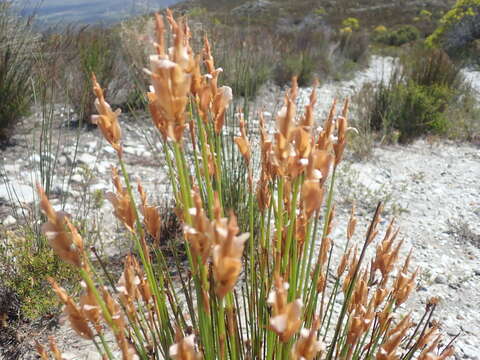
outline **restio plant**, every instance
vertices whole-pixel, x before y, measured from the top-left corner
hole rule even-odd
[[[201,57],[196,55],[189,44],[189,28],[184,21],[178,23],[169,10],[166,17],[173,35],[170,50],[165,49],[163,17],[156,15],[156,54],[150,57],[152,89],[148,94],[149,106],[154,125],[160,132],[178,214],[182,219],[188,270],[179,261],[167,259],[162,251],[153,252],[146,240],[147,235],[156,238],[162,220],[142,184],[132,184],[124,159],[119,114],[108,105],[100,85],[93,79],[98,114],[94,118],[105,138],[117,153],[120,168],[112,171],[115,192],[108,195],[115,212],[135,245],[135,253],[125,257],[125,267],[118,283],[100,276],[81,237],[70,219],[55,212],[40,186],[41,207],[47,218],[47,237],[58,255],[79,270],[85,286],[78,302],[51,278],[51,284],[63,303],[72,327],[79,335],[93,342],[103,358],[112,359],[334,359],[446,359],[454,353],[453,345],[441,346],[438,324],[430,321],[437,299],[428,300],[422,319],[414,322],[412,315],[401,313],[401,308],[414,288],[417,272],[410,269],[412,253],[398,266],[402,242],[396,240],[398,232],[392,222],[380,237],[381,205],[377,207],[363,241],[355,235],[356,219],[352,211],[343,243],[335,244],[332,237],[335,215],[334,199],[335,177],[346,147],[348,101],[338,110],[335,102],[322,128],[316,126],[312,115],[317,96],[314,89],[303,114],[297,117],[296,104],[298,89],[295,78],[274,124],[268,124],[260,115],[258,151],[247,133],[254,130],[239,113],[238,132],[234,138],[225,136],[225,115],[232,98],[230,88],[217,86],[220,71],[216,68],[207,39]],[[237,223],[236,208],[226,208],[223,184],[222,142],[235,142],[245,166],[248,222]],[[49,346],[56,359],[62,356],[53,338]],[[179,278],[174,280],[169,269],[173,261],[179,268]],[[50,358],[46,348],[38,344],[37,349],[42,359]],[[337,247],[342,249],[339,258],[334,254]],[[369,257],[368,247],[377,247]]]
[[[80,123],[85,124],[90,124],[90,118],[94,111],[94,97],[91,93],[91,75],[94,71],[102,81],[111,96],[115,95],[115,91],[119,86],[118,82],[120,78],[116,77],[119,63],[119,56],[118,37],[114,30],[98,26],[94,27],[87,27],[80,29],[72,29],[70,34],[66,34],[63,36],[73,36],[74,40],[71,45],[70,54],[66,59],[67,69],[64,81],[66,94],[72,107],[77,115]]]
[[[33,33],[31,19],[20,18],[13,10],[11,2],[5,1],[0,2],[0,142],[4,144],[9,142],[11,128],[24,116],[28,113],[32,98],[32,69],[35,61],[34,56],[37,40]]]

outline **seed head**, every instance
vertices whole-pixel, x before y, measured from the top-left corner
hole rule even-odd
[[[42,187],[37,184],[37,189],[40,199],[40,208],[46,216],[48,220],[45,224],[42,225],[42,231],[45,235],[54,251],[61,259],[77,267],[82,266],[82,260],[80,251],[83,249],[83,241],[73,225],[68,222],[67,223],[66,214],[62,212],[56,212],[51,205]],[[74,246],[74,239],[75,241],[77,246]],[[66,231],[69,227],[71,231]]]
[[[92,74],[93,90],[96,97],[95,106],[99,114],[92,116],[92,123],[98,125],[104,137],[110,144],[118,154],[118,156],[122,156],[121,135],[121,130],[118,121],[118,117],[122,111],[119,109],[113,111],[108,103],[105,101],[103,91],[98,82],[94,74]]]
[[[267,301],[272,307],[272,316],[270,319],[270,327],[280,338],[281,342],[288,342],[301,326],[302,309],[303,305],[300,299],[295,300],[289,303],[287,301],[287,292],[289,285],[288,283],[283,281],[281,277],[277,275],[275,282],[275,288],[270,293]]]

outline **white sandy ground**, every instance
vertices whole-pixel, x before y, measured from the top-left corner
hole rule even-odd
[[[448,338],[461,333],[457,343],[457,359],[480,359],[480,243],[473,244],[470,240],[475,233],[478,241],[480,231],[480,149],[470,144],[457,144],[452,142],[419,140],[408,146],[388,146],[376,148],[371,158],[363,162],[350,163],[345,161],[340,172],[337,198],[339,205],[333,237],[336,252],[343,248],[349,201],[355,196],[357,202],[359,223],[356,238],[360,242],[377,200],[386,200],[386,212],[382,224],[384,228],[392,215],[397,215],[402,237],[405,241],[403,252],[414,251],[414,265],[421,268],[417,290],[405,308],[422,309],[424,301],[431,296],[437,296],[441,299],[436,318],[441,321]],[[82,211],[82,190],[111,190],[109,167],[116,162],[107,145],[97,132],[84,134],[79,150],[79,159],[94,175],[88,186],[84,171],[77,171],[72,179],[74,184],[66,210],[77,215]],[[151,193],[165,195],[168,191],[165,169],[157,165],[156,154],[162,154],[145,146],[142,127],[122,123],[127,150],[126,160],[132,175],[140,177],[145,186]],[[391,70],[392,58],[373,57],[369,68],[356,74],[352,80],[322,85],[319,90],[319,105],[317,112],[320,120],[334,96],[351,96],[366,82],[379,81]],[[4,169],[14,186],[31,183],[30,168],[39,160],[26,155],[26,144],[20,140],[18,146],[8,149],[4,154]],[[54,333],[67,359],[98,360],[95,349],[90,343],[80,339],[69,329],[68,324],[62,324]],[[108,224],[101,228],[107,253],[117,254],[129,246],[123,243],[112,215],[110,204],[106,202],[94,213],[98,223]],[[277,91],[268,90],[262,91],[262,102],[272,107]],[[73,144],[64,147],[60,166],[65,166],[72,156]],[[480,91],[480,73],[466,70],[466,75]],[[467,223],[472,234],[465,236],[457,229]],[[25,199],[30,200],[32,196],[26,187],[19,187]],[[311,89],[301,89],[300,98],[305,100]],[[7,187],[0,185],[0,196],[5,197]],[[160,163],[165,163],[160,155]]]

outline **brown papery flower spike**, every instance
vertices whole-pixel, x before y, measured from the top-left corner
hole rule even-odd
[[[181,142],[182,137],[185,126],[185,109],[188,102],[188,98],[191,88],[192,74],[195,69],[196,63],[190,47],[188,43],[188,28],[182,24],[179,25],[173,18],[171,11],[167,10],[167,19],[172,30],[174,43],[167,53],[164,48],[163,34],[164,30],[163,22],[160,16],[156,16],[157,38],[157,55],[150,55],[150,70],[145,71],[151,76],[152,84],[151,90],[148,94],[149,108],[152,116],[152,120],[163,136],[168,138],[176,142]]]
[[[40,199],[40,208],[46,216],[48,220],[45,224],[42,225],[42,231],[45,235],[54,251],[60,258],[68,263],[78,267],[82,266],[81,254],[79,250],[83,248],[83,242],[77,233],[75,239],[77,243],[75,247],[72,236],[72,233],[67,231],[67,227],[66,214],[60,212],[56,212],[51,205],[42,187],[37,184],[37,189]]]
[[[133,232],[136,219],[135,210],[134,208],[127,190],[122,186],[119,176],[117,168],[112,168],[112,181],[116,190],[115,193],[109,191],[106,195],[106,198],[111,202],[114,208],[114,212],[116,216],[126,227],[129,231]]]
[[[318,318],[316,318],[311,328],[312,329],[302,329],[300,332],[300,337],[294,345],[292,349],[291,360],[313,360],[317,356],[319,352],[322,352],[326,350],[326,348],[322,341],[317,340],[317,331],[320,325],[320,322]]]
[[[83,310],[76,305],[71,297],[67,294],[65,290],[58,285],[56,281],[51,278],[48,279],[54,291],[65,306],[65,312],[69,319],[72,329],[80,336],[88,340],[93,340],[94,335],[88,323],[88,319],[86,315]]]
[[[54,356],[55,360],[63,360],[62,354],[58,348],[55,338],[53,336],[49,336],[49,343],[50,349]]]
[[[276,275],[275,284],[275,288],[270,292],[267,300],[268,304],[272,306],[272,316],[270,319],[270,327],[280,338],[281,342],[288,342],[299,329],[301,325],[302,321],[301,317],[303,304],[300,298],[289,303],[287,301],[289,284],[283,280],[280,276]]]
[[[152,236],[154,240],[154,244],[158,246],[160,240],[161,220],[159,212],[157,208],[148,204],[147,199],[147,195],[140,183],[139,182],[137,188],[140,195],[141,201],[141,210],[144,218],[143,222],[145,226],[146,231]]]
[[[251,156],[251,149],[249,141],[247,137],[245,126],[245,122],[243,118],[243,113],[241,116],[240,124],[240,128],[241,136],[233,138],[238,147],[240,152],[242,155],[246,163],[249,164]]]
[[[213,227],[205,212],[199,193],[196,190],[193,195],[195,207],[188,210],[192,218],[192,225],[184,225],[184,235],[190,246],[192,253],[195,255],[194,262],[199,258],[202,264],[206,264],[207,260],[211,253],[213,234]]]
[[[196,349],[195,342],[195,338],[193,334],[185,337],[183,337],[177,333],[176,343],[170,346],[169,351],[169,356],[174,360],[201,360],[202,356],[200,352]]]
[[[218,297],[222,299],[232,290],[237,280],[241,270],[242,263],[241,259],[245,241],[249,238],[249,233],[244,233],[237,236],[239,230],[235,215],[231,212],[227,227],[220,223],[217,223],[215,229],[217,237],[217,243],[213,249],[213,274],[216,286],[215,290]]]
[[[104,137],[111,145],[120,157],[122,156],[121,135],[121,130],[118,121],[118,117],[121,112],[120,108],[113,112],[110,106],[105,100],[103,91],[98,82],[94,74],[92,74],[93,90],[96,97],[95,106],[99,114],[97,115],[92,115],[92,123],[98,125]]]
[[[347,123],[348,107],[349,103],[348,98],[345,102],[342,114],[337,120],[337,140],[335,144],[333,144],[333,148],[335,153],[335,168],[341,162],[346,144],[346,134],[348,129],[347,127]]]

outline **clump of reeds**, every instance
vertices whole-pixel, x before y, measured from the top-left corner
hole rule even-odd
[[[207,39],[202,54],[195,54],[189,44],[190,32],[186,22],[177,22],[168,10],[166,18],[173,36],[171,47],[167,49],[164,38],[165,28],[161,15],[156,16],[156,54],[150,56],[151,91],[148,96],[152,120],[161,135],[178,214],[182,220],[189,270],[181,269],[178,282],[171,277],[167,258],[162,251],[152,252],[146,236],[157,238],[162,220],[157,208],[150,204],[147,191],[139,184],[140,204],[136,204],[135,191],[124,162],[119,115],[105,100],[100,86],[93,77],[98,115],[93,119],[116,152],[120,169],[113,169],[114,192],[108,195],[117,216],[135,244],[135,254],[126,256],[124,270],[117,284],[98,276],[82,239],[69,218],[54,211],[40,187],[41,207],[48,218],[44,231],[57,254],[78,269],[83,279],[84,293],[76,301],[51,279],[52,286],[63,303],[72,327],[79,335],[94,342],[103,358],[144,359],[366,359],[389,360],[406,359],[439,360],[448,358],[454,351],[452,345],[442,346],[437,324],[430,321],[437,300],[429,300],[423,318],[415,323],[410,313],[398,319],[397,313],[414,289],[417,272],[410,269],[411,254],[398,266],[402,242],[397,240],[398,231],[392,221],[382,237],[379,228],[382,206],[378,205],[363,240],[357,242],[355,213],[353,209],[346,233],[343,255],[338,259],[333,254],[335,244],[332,235],[335,220],[334,201],[335,175],[343,157],[348,129],[348,100],[337,113],[337,103],[333,104],[323,127],[317,127],[313,117],[316,94],[314,89],[303,115],[297,115],[296,100],[298,90],[295,78],[276,117],[276,130],[272,139],[268,134],[266,121],[260,115],[260,138],[257,151],[248,134],[248,126],[240,115],[239,136],[232,139],[224,135],[225,114],[231,100],[231,88],[217,86],[221,70],[216,68]],[[222,177],[225,142],[235,141],[246,167],[248,221],[238,223],[234,209],[226,208]],[[52,339],[49,347],[57,359],[62,355]],[[48,351],[38,344],[38,351],[43,360],[49,358]],[[367,256],[367,247],[377,247],[372,258]],[[106,340],[113,336],[115,346]]]
[[[27,114],[33,97],[32,86],[32,68],[35,63],[35,59],[33,55],[36,50],[38,40],[33,33],[32,18],[21,18],[16,12],[11,2],[3,0],[0,4],[0,145],[8,145],[10,142],[11,131],[21,118]]]

